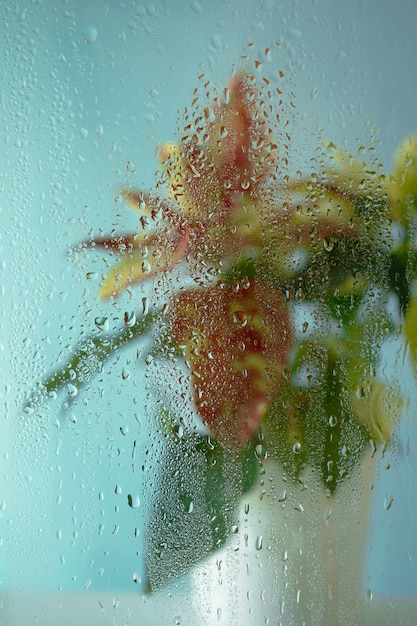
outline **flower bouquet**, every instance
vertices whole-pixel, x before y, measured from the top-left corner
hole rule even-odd
[[[379,371],[381,351],[388,337],[400,337],[414,363],[417,355],[417,261],[415,231],[417,208],[417,136],[409,136],[398,150],[391,174],[385,174],[375,158],[366,163],[362,146],[355,158],[328,142],[310,173],[292,172],[287,159],[292,141],[277,103],[283,91],[266,78],[262,81],[245,70],[235,74],[224,91],[211,96],[206,82],[185,113],[178,143],[163,145],[157,153],[162,173],[152,193],[126,187],[121,196],[139,216],[137,232],[93,237],[79,244],[86,254],[100,249],[115,260],[110,270],[101,277],[100,298],[113,302],[127,289],[135,300],[135,285],[148,281],[158,296],[152,310],[142,309],[140,296],[135,312],[126,312],[121,332],[108,332],[105,318],[96,320],[97,330],[77,346],[68,362],[42,382],[28,401],[28,407],[60,391],[71,394],[80,390],[109,356],[145,336],[153,340],[148,357],[180,371],[178,389],[172,388],[172,408],[162,407],[157,416],[161,441],[161,463],[149,509],[146,550],[147,590],[154,590],[186,572],[229,541],[238,531],[239,502],[262,478],[270,461],[289,485],[305,485],[305,475],[313,474],[325,501],[325,523],[339,490],[351,480],[364,458],[371,458],[378,446],[386,447],[403,408],[398,388]],[[286,492],[275,497],[276,517],[281,513]]]

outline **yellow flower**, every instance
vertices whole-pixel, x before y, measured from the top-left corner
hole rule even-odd
[[[403,402],[401,398],[394,393],[393,390],[376,378],[370,376],[351,394],[351,403],[356,419],[367,427],[377,443],[389,443],[393,427],[399,421],[401,414]]]
[[[393,168],[386,184],[388,194],[391,206],[392,214],[393,219],[398,220],[406,224],[408,223],[407,215],[410,208],[417,212],[417,134],[407,136],[398,149],[395,156]]]

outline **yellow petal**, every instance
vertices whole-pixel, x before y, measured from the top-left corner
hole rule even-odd
[[[361,385],[352,393],[351,402],[357,420],[368,427],[376,441],[379,443],[389,443],[394,424],[399,422],[401,414],[403,402],[389,387],[379,380],[372,377],[368,377],[363,385]]]
[[[380,192],[380,177],[375,165],[367,163],[356,158],[338,148],[331,143],[327,148],[332,150],[330,157],[331,163],[326,172],[329,184],[333,184],[347,192],[362,196],[368,196]]]
[[[102,287],[99,292],[100,298],[107,299],[112,296],[117,297],[125,288],[138,282],[148,277],[151,272],[151,267],[148,261],[141,255],[134,253],[126,256],[112,268],[106,278]]]
[[[417,211],[417,134],[406,137],[396,152],[393,169],[386,183],[387,191],[390,199],[393,219],[405,220],[409,199]]]
[[[186,217],[193,217],[199,214],[199,209],[192,200],[187,192],[187,186],[186,179],[191,171],[189,165],[182,156],[180,145],[170,143],[163,146],[159,155],[159,160],[162,166],[163,171],[168,180],[168,185],[182,215]]]
[[[168,270],[184,257],[187,251],[189,238],[188,232],[181,234],[175,233],[174,235],[164,230],[151,235],[147,233],[139,234],[134,237],[133,250],[128,252],[109,272],[100,291],[100,298],[106,299],[112,296],[117,297],[123,289],[149,278],[158,273]]]

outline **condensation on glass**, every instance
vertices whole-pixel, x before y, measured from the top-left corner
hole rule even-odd
[[[416,467],[415,374],[417,146],[414,112],[415,79],[411,0],[382,10],[356,0],[338,10],[331,2],[167,1],[116,3],[26,0],[1,5],[2,165],[0,170],[1,322],[1,385],[0,622],[6,624],[71,623],[222,624],[373,624],[410,623],[416,603],[413,476]]]

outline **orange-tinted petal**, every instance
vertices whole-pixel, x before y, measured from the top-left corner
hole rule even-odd
[[[100,298],[106,299],[112,296],[116,297],[127,287],[151,277],[157,273],[170,269],[184,257],[188,248],[189,232],[177,233],[173,236],[167,231],[155,232],[157,233],[136,235],[130,250],[109,272],[100,291]]]
[[[201,115],[197,113],[193,124],[187,123],[179,145],[167,144],[161,149],[160,158],[167,181],[181,211],[185,216],[204,221],[214,219],[220,224],[225,222],[231,211],[236,205],[240,206],[245,195],[250,195],[254,199],[263,197],[262,190],[263,184],[270,170],[276,166],[277,149],[271,138],[272,134],[262,113],[261,96],[253,77],[244,73],[239,73],[230,80],[227,99],[219,99]]]
[[[281,375],[286,364],[291,346],[291,330],[287,311],[281,296],[261,284],[257,283],[236,292],[232,287],[221,285],[182,293],[174,299],[171,315],[173,338],[182,351],[192,373],[194,398],[197,410],[214,435],[230,443],[244,441],[250,437],[260,422],[280,383]]]

